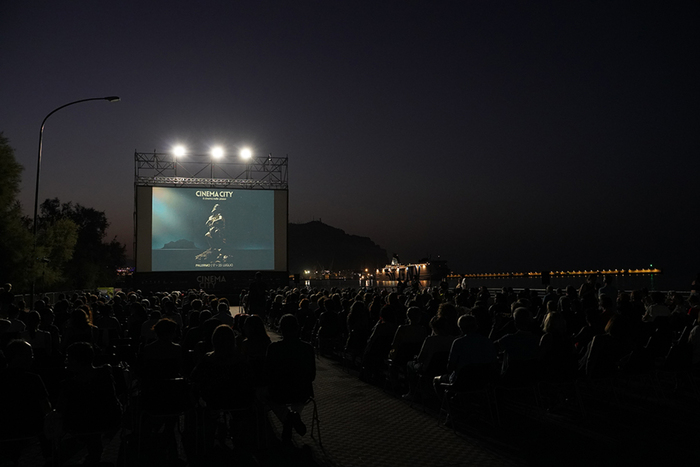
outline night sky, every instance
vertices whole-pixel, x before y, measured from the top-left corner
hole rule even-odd
[[[105,211],[115,235],[132,250],[134,151],[168,151],[177,141],[202,154],[215,144],[224,144],[231,153],[248,144],[258,154],[289,155],[289,220],[298,224],[317,219],[349,233],[368,237],[406,262],[439,255],[458,273],[644,267],[654,263],[685,290],[700,267],[699,175],[700,135],[700,7],[698,2],[522,1],[157,1],[28,1],[0,3],[0,126],[24,168],[21,200],[26,213],[32,212],[39,127],[45,115],[60,105],[83,98],[118,95],[122,102],[97,101],[72,106],[53,115],[45,126],[40,200],[56,197]]]

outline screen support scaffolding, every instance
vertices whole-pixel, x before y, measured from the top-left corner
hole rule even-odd
[[[134,156],[135,170],[135,192],[138,187],[208,187],[238,189],[288,190],[288,158],[269,155],[264,157],[253,157],[248,160],[222,158],[216,160],[210,155],[188,155],[178,157],[171,153],[160,153],[156,151],[148,153],[136,151]],[[137,208],[135,195],[134,216],[134,238],[133,251],[136,258],[137,230]]]
[[[213,159],[211,155],[190,155],[178,157],[172,154],[155,152],[149,153],[135,152],[135,186],[187,187],[212,187],[223,188],[288,190],[287,168],[288,158],[269,155],[264,157],[253,157],[246,161],[223,158],[219,160]]]

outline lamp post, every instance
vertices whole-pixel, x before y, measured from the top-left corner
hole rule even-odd
[[[110,102],[116,102],[121,99],[117,96],[109,96],[105,97],[89,98],[75,101],[65,104],[51,111],[43,120],[40,128],[38,152],[38,157],[34,205],[33,228],[33,232],[34,242],[32,256],[32,275],[31,298],[30,307],[34,304],[36,277],[36,264],[37,234],[38,202],[40,182],[41,161],[43,140],[43,134],[45,123],[50,116],[56,112],[66,107],[84,102],[99,100],[106,100]]]

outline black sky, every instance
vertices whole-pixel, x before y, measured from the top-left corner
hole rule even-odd
[[[660,266],[683,287],[700,268],[698,193],[700,47],[698,2],[323,1],[291,1],[3,2],[0,7],[0,130],[9,138],[25,170],[21,203],[31,212],[39,126],[46,113],[71,100],[117,94],[123,99],[120,103],[93,102],[73,106],[50,117],[45,130],[41,199],[53,197],[104,210],[112,224],[110,233],[131,246],[133,202],[134,151],[165,151],[178,141],[201,153],[217,142],[233,149],[248,144],[261,154],[289,155],[290,222],[317,220],[369,238],[408,261],[441,254],[457,272],[483,272]]]

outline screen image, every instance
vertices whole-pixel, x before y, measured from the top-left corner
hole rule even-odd
[[[137,271],[201,271],[224,270],[284,270],[286,266],[286,192],[271,190],[251,190],[206,188],[153,187],[138,187],[137,192]],[[150,237],[150,244],[145,248],[147,242]]]

